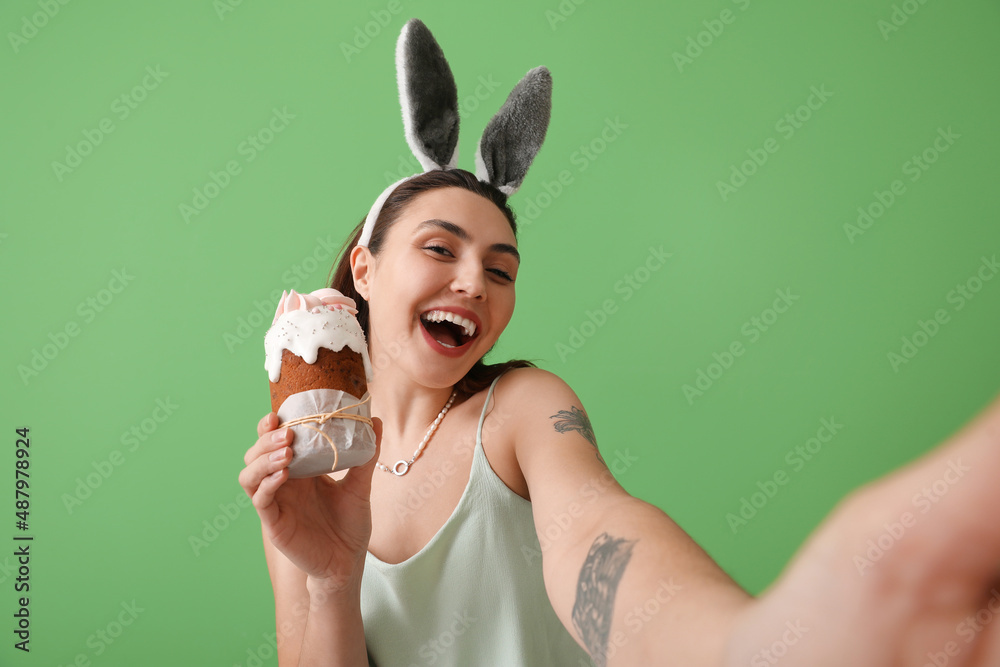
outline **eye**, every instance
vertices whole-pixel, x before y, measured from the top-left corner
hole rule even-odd
[[[506,272],[500,269],[490,269],[490,271],[503,278],[509,282],[513,282],[513,278]]]
[[[438,254],[448,253],[446,254],[451,255],[450,251],[446,247],[441,246],[429,245],[431,246],[426,246],[422,249],[432,250]]]
[[[423,249],[432,251],[436,254],[448,256],[452,256],[452,252],[443,246],[433,245],[428,246],[424,246]],[[488,270],[508,282],[513,282],[514,280],[512,276],[507,272],[501,269],[490,269]]]

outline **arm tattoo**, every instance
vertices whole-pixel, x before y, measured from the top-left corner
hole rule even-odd
[[[608,644],[615,598],[619,582],[632,555],[632,550],[637,541],[613,537],[603,532],[592,544],[579,576],[576,599],[572,612],[573,623],[597,667],[606,666]]]
[[[570,411],[562,410],[549,418],[560,420],[555,422],[554,427],[557,432],[563,433],[571,431],[578,431],[594,446],[598,460],[605,464],[605,462],[598,449],[595,436],[589,418],[586,413],[575,406],[571,406]]]

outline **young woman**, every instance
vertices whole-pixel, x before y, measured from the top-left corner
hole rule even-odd
[[[485,128],[476,151],[476,174],[456,169],[459,108],[453,76],[437,42],[420,20],[410,19],[399,37],[396,59],[406,139],[425,172],[387,187],[347,243],[330,286],[355,300],[375,370],[369,387],[378,452],[367,465],[309,479],[288,479],[291,440],[271,412],[258,423],[258,440],[246,453],[240,481],[259,513],[274,594],[280,664],[290,665],[546,665],[725,665],[980,666],[1000,664],[1000,596],[996,589],[1000,560],[1000,526],[991,515],[1000,502],[1000,400],[945,447],[842,501],[767,593],[752,600],[662,510],[626,494],[608,470],[582,402],[561,379],[522,360],[489,366],[481,362],[511,320],[520,261],[514,217],[508,205],[544,139],[550,113],[551,75],[543,66],[529,70]]]
[[[767,593],[752,600],[661,510],[627,494],[608,471],[580,398],[557,376],[518,361],[486,367],[481,361],[513,316],[519,262],[514,217],[500,191],[461,169],[431,171],[401,184],[384,205],[368,247],[357,246],[361,224],[348,242],[331,285],[356,300],[375,371],[369,387],[379,451],[367,465],[312,479],[287,479],[291,443],[271,412],[258,423],[258,440],[247,452],[240,480],[261,518],[265,554],[274,590],[280,665],[580,665],[646,665],[984,665],[1000,664],[1000,623],[988,623],[1000,609],[996,585],[1000,555],[1000,525],[990,517],[999,502],[1000,401],[945,446],[883,480],[855,492],[838,506]],[[441,324],[446,312],[458,325]]]

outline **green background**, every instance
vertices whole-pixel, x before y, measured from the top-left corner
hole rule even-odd
[[[261,342],[279,290],[323,287],[336,250],[386,184],[417,169],[403,137],[394,68],[395,39],[407,18],[420,17],[436,35],[455,73],[463,113],[459,166],[471,170],[478,135],[521,75],[543,63],[554,75],[553,112],[546,142],[513,204],[521,219],[518,306],[493,358],[533,358],[571,384],[591,416],[605,459],[625,450],[639,460],[618,476],[627,491],[666,510],[750,592],[762,591],[841,496],[932,448],[972,417],[997,391],[1000,280],[990,280],[960,309],[947,296],[1000,250],[997,200],[999,7],[990,0],[808,3],[789,0],[642,4],[509,2],[500,10],[466,2],[311,4],[180,2],[57,2],[13,0],[0,6],[0,74],[4,90],[0,276],[4,285],[3,446],[0,450],[0,543],[12,545],[15,427],[31,428],[32,653],[15,652],[8,629],[15,604],[12,546],[0,548],[1,664],[69,664],[81,655],[95,665],[246,665],[267,650],[273,606],[256,513],[237,504],[243,452],[255,441],[255,423],[269,408]],[[717,185],[771,137],[779,148],[735,191],[723,197]],[[779,470],[790,479],[744,526],[726,520]],[[949,318],[907,363],[893,367],[888,358],[941,308]],[[906,189],[860,236],[844,230],[898,178]],[[825,417],[844,425],[800,470],[785,455],[815,436]],[[241,169],[197,216],[180,212],[231,160]],[[269,124],[276,108],[295,115],[251,161],[240,145]],[[799,298],[753,342],[745,331],[775,300],[778,289]],[[68,173],[55,166],[105,120],[112,130]],[[110,645],[93,638],[134,601],[143,611]],[[714,356],[739,340],[745,351],[727,367],[710,369]],[[936,161],[912,181],[905,164],[928,149]],[[672,254],[661,269],[642,273],[651,246]],[[701,370],[717,375],[702,396],[685,397]],[[65,502],[88,477],[101,483],[76,505]],[[915,12],[890,33],[879,26],[904,6]],[[190,542],[213,522],[225,528],[198,550]],[[614,287],[627,275],[647,280],[628,298]],[[805,120],[790,138],[777,123],[797,110]],[[600,327],[583,325],[608,299],[614,307]],[[126,116],[119,98],[137,87],[142,100]],[[118,294],[107,291],[117,269],[133,277]],[[161,424],[152,420],[159,399],[177,406]],[[960,136],[934,156],[939,130]],[[804,110],[814,85],[833,95]],[[166,73],[158,84],[146,77],[147,66]],[[146,425],[143,441],[122,439]],[[48,350],[43,369],[24,374]]]

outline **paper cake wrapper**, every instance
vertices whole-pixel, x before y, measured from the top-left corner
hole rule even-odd
[[[308,478],[365,464],[370,461],[376,450],[374,430],[367,423],[349,418],[333,417],[324,423],[310,422],[289,427],[294,433],[292,445],[293,456],[288,468],[291,478]],[[360,399],[340,390],[321,388],[292,394],[279,407],[277,415],[281,423],[307,416],[328,413],[342,407],[356,404],[369,397],[367,393]],[[369,402],[343,411],[370,418]]]

